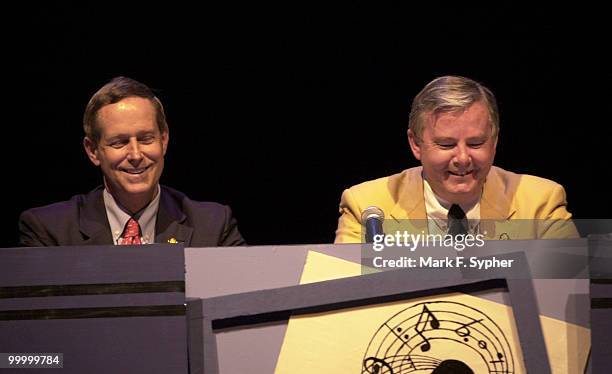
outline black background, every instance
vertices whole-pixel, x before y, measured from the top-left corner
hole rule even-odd
[[[333,242],[338,214],[337,207],[342,189],[366,180],[389,175],[418,164],[407,147],[406,126],[411,100],[426,83],[438,76],[452,74],[468,76],[489,86],[499,99],[501,127],[496,164],[509,170],[550,178],[566,186],[570,211],[578,218],[609,218],[610,122],[610,64],[606,57],[610,37],[603,10],[582,7],[523,9],[507,6],[467,9],[465,4],[451,8],[439,4],[423,7],[357,3],[326,5],[301,4],[247,5],[233,3],[198,6],[174,3],[133,5],[106,3],[91,5],[28,5],[5,12],[2,33],[4,77],[2,160],[3,234],[0,246],[14,246],[17,241],[17,217],[22,210],[69,198],[76,193],[84,193],[101,183],[100,173],[88,160],[82,148],[81,116],[88,99],[97,89],[117,74],[129,76],[155,88],[164,104],[170,128],[170,144],[162,182],[186,193],[193,199],[218,201],[232,206],[242,232],[249,244],[290,244]]]

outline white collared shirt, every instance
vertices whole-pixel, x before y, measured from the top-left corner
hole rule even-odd
[[[430,234],[438,234],[443,235],[448,232],[448,212],[452,204],[436,195],[425,178],[423,178],[424,196],[427,217],[428,219],[428,228]],[[478,225],[480,221],[480,198],[471,204],[463,205],[459,204],[465,213],[468,220],[470,233],[474,233],[478,232]]]
[[[134,217],[138,222],[141,229],[142,236],[141,238],[142,244],[153,244],[155,240],[155,228],[161,190],[158,184],[156,194],[152,201],[143,209],[135,214]],[[123,210],[118,204],[110,193],[105,188],[103,192],[103,199],[113,239],[113,243],[117,245],[127,222],[132,216]]]

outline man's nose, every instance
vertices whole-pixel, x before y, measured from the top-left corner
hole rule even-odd
[[[463,166],[467,166],[469,165],[471,161],[471,157],[469,151],[466,146],[462,145],[458,145],[456,149],[457,150],[454,156],[453,162],[457,165]]]
[[[129,143],[127,159],[131,162],[139,162],[143,157],[141,150],[140,145],[137,139],[133,138],[131,138]]]

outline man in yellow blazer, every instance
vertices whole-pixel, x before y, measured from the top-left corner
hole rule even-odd
[[[499,131],[499,116],[496,100],[492,92],[479,83],[465,77],[445,76],[436,79],[426,85],[413,101],[409,121],[408,137],[412,153],[422,166],[408,169],[398,174],[359,184],[343,191],[340,204],[340,215],[335,243],[358,243],[363,241],[361,213],[368,207],[376,206],[385,214],[385,224],[409,225],[417,231],[445,233],[448,229],[448,218],[458,216],[469,221],[469,231],[478,230],[490,239],[565,238],[579,236],[568,212],[565,192],[562,186],[552,181],[534,176],[517,174],[493,166]]]

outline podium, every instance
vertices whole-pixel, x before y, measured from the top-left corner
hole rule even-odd
[[[318,313],[326,310],[326,305],[303,304],[283,305],[282,299],[302,300],[307,297],[333,302],[334,296],[326,294],[327,286],[323,285],[318,289],[313,285],[298,286],[308,251],[316,252],[357,263],[362,260],[362,245],[343,244],[246,248],[215,248],[197,249],[187,248],[185,253],[187,266],[187,296],[203,298],[202,309],[210,308],[211,312],[205,318],[213,318],[211,325],[216,345],[219,373],[273,373],[285,337],[288,319],[297,308],[298,315],[307,312]],[[546,363],[546,354],[542,345],[537,343],[530,346],[529,342],[543,342],[536,326],[531,325],[539,314],[588,328],[589,322],[589,279],[515,279],[509,281],[514,284],[515,298],[522,301],[513,303],[507,290],[499,291],[506,286],[486,287],[482,288],[464,283],[463,291],[483,299],[509,305],[516,309],[524,306],[532,289],[534,304],[521,317],[525,321],[520,323],[524,335],[521,339],[522,350],[533,356],[529,363]],[[436,280],[437,272],[432,274],[433,279],[421,278],[419,287],[415,285],[420,275],[414,279],[407,275],[405,290],[415,291],[441,287],[445,288],[460,284],[457,276],[446,276]],[[495,245],[501,247],[501,252],[512,252],[512,248],[532,249],[541,244],[534,241],[499,242]],[[350,281],[345,285],[332,285],[340,289],[364,289],[380,282],[372,279],[371,283],[362,283],[358,280]],[[381,289],[379,294],[369,295],[373,299],[387,300],[391,295],[400,293],[398,289]],[[338,299],[335,306],[327,309],[334,310],[353,305],[350,301]],[[541,366],[532,372],[544,373],[550,371]],[[393,281],[384,274],[378,281]],[[205,345],[210,332],[206,330],[203,334]],[[210,357],[214,352],[204,352],[204,357]],[[545,245],[554,247],[552,241],[546,241]],[[518,296],[521,291],[527,295]],[[280,304],[272,306],[273,301]],[[244,318],[236,317],[242,313]],[[214,367],[209,371],[216,372]]]
[[[333,245],[274,246],[217,248],[184,248],[174,245],[133,246],[129,248],[99,247],[18,248],[0,250],[0,353],[53,352],[63,353],[62,372],[71,373],[145,372],[150,373],[274,373],[292,316],[325,314],[352,308],[443,293],[451,290],[512,307],[526,367],[535,372],[546,374],[555,363],[548,361],[538,315],[588,328],[592,317],[595,323],[609,324],[610,301],[609,282],[599,280],[591,284],[588,278],[570,279],[530,279],[490,277],[479,278],[450,273],[443,277],[424,269],[409,271],[392,271],[328,280],[316,283],[300,284],[309,254],[316,253],[358,265],[364,257],[362,245]],[[608,367],[610,356],[604,353],[609,345],[598,344],[611,336],[604,330],[594,330],[591,373]],[[553,241],[539,244],[535,241],[499,242],[492,245],[510,255],[533,252],[537,246],[555,247]],[[595,305],[591,300],[590,291],[597,295]]]
[[[63,357],[59,370],[63,373],[188,373],[188,346],[185,299],[184,251],[182,247],[164,245],[123,247],[73,247],[0,249],[0,353],[61,353]],[[37,369],[35,364],[25,372],[54,372],[54,369]],[[11,369],[7,364],[0,371],[22,373],[24,369]]]

